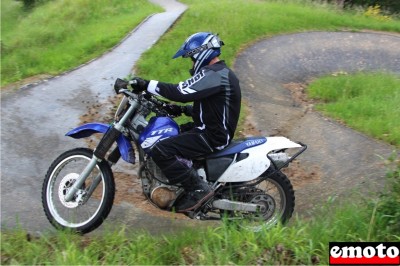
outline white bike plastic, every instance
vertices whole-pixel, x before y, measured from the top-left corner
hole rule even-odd
[[[267,156],[268,152],[279,150],[291,148],[303,148],[300,144],[294,142],[284,137],[268,137],[266,143],[244,150],[240,153],[248,153],[248,157],[242,160],[238,161],[234,161],[222,175],[218,180],[218,182],[244,182],[253,180],[257,178],[269,168],[271,163]]]

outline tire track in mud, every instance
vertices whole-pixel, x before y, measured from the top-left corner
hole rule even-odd
[[[381,158],[387,158],[396,148],[373,139],[353,130],[314,111],[311,103],[305,101],[303,90],[307,83],[313,79],[325,75],[343,72],[349,73],[361,71],[384,71],[400,74],[400,35],[370,32],[307,32],[295,34],[276,36],[256,43],[241,53],[236,60],[234,68],[240,80],[244,98],[249,104],[252,120],[259,133],[267,136],[282,135],[308,144],[308,151],[301,155],[292,169],[287,170],[288,177],[295,183],[296,195],[296,211],[304,216],[316,206],[320,206],[330,197],[346,198],[355,195],[373,192],[383,188],[385,169]]]
[[[157,207],[151,204],[143,193],[140,179],[138,176],[139,162],[137,162],[133,165],[123,162],[121,158],[122,163],[118,163],[113,169],[113,172],[116,185],[116,190],[114,204],[118,205],[125,204],[132,204],[145,213],[156,216],[174,220],[192,220],[185,215],[161,210]],[[116,110],[116,107],[119,103],[122,97],[118,96],[110,96],[107,100],[107,105],[111,107],[107,109],[99,109],[97,103],[90,105],[86,105],[87,112],[80,117],[81,124],[92,122],[94,121],[102,123],[110,123]],[[95,149],[101,138],[102,134],[95,134],[90,137],[85,139],[88,148]],[[135,158],[139,158],[137,154]]]

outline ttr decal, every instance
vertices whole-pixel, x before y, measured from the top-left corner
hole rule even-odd
[[[152,131],[150,135],[151,135],[151,136],[164,134],[169,132],[173,132],[173,128],[167,128],[163,129]]]

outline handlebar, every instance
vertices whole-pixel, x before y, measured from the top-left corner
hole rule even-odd
[[[176,115],[174,115],[170,114],[166,108],[168,104],[171,104],[167,101],[164,101],[159,99],[155,96],[147,91],[141,92],[128,89],[128,86],[133,84],[137,84],[137,81],[135,80],[126,81],[121,79],[117,78],[114,85],[114,89],[117,95],[118,94],[123,94],[127,97],[135,99],[137,99],[142,102],[143,98],[154,105],[151,109],[155,109],[152,111],[159,115],[166,116],[176,117]]]
[[[150,93],[146,92],[144,92],[143,97],[147,100],[153,103],[158,107],[165,107],[168,103],[167,101],[163,101],[159,99],[158,99]]]
[[[138,94],[140,93],[134,90],[130,90],[128,87],[130,84],[132,89],[132,85],[136,85],[137,84],[137,80],[132,80],[128,81],[122,80],[124,79],[117,78],[114,85],[114,89],[117,95],[118,94],[123,93],[127,94],[126,91],[132,92]]]

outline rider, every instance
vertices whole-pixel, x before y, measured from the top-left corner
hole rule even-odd
[[[168,105],[170,115],[179,115],[183,113],[192,117],[194,126],[192,129],[176,136],[158,142],[152,149],[152,158],[168,179],[171,184],[180,183],[185,191],[183,198],[179,200],[175,207],[177,212],[187,212],[198,207],[214,193],[211,189],[187,160],[197,157],[206,155],[225,148],[231,141],[238,123],[241,101],[241,92],[238,79],[231,69],[226,66],[225,62],[219,59],[223,43],[218,36],[208,32],[199,32],[189,36],[173,57],[190,58],[193,64],[190,73],[192,77],[178,84],[171,84],[153,80],[149,81],[139,78],[134,78],[133,89],[140,91],[146,90],[151,93],[178,102],[193,102],[192,106]]]

